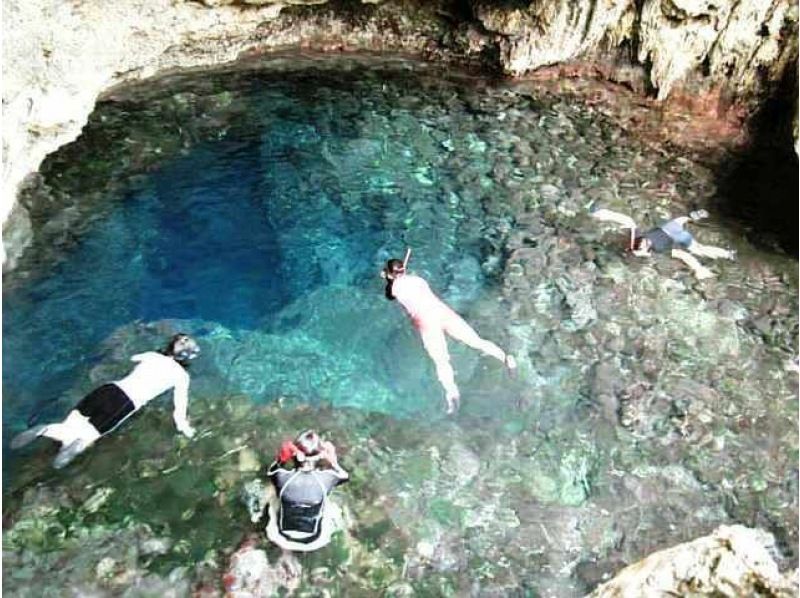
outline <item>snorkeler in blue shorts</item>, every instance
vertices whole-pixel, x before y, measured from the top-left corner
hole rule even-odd
[[[591,210],[590,215],[599,220],[618,224],[623,228],[630,229],[630,250],[636,256],[645,257],[655,253],[667,253],[686,264],[698,279],[706,279],[714,276],[713,272],[699,263],[695,256],[717,259],[736,259],[734,251],[702,244],[696,241],[685,227],[687,223],[700,220],[708,217],[708,213],[704,210],[693,211],[687,216],[678,217],[645,232],[639,230],[631,217],[603,208]]]

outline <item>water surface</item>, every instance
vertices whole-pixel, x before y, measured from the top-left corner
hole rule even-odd
[[[55,450],[44,441],[19,455],[5,451],[5,587],[37,578],[44,588],[194,587],[218,584],[229,554],[251,529],[238,494],[254,474],[240,454],[267,464],[280,439],[314,425],[340,445],[355,479],[337,494],[355,521],[346,537],[303,560],[302,588],[324,587],[337,594],[391,587],[432,594],[580,595],[628,561],[736,521],[775,532],[788,562],[796,564],[797,484],[796,373],[784,369],[796,348],[796,263],[753,248],[716,214],[695,232],[704,243],[738,248],[739,261],[712,264],[716,279],[701,283],[668,257],[639,262],[624,256],[622,238],[586,218],[591,201],[632,215],[645,226],[694,207],[712,207],[718,200],[711,172],[694,160],[640,139],[604,110],[524,84],[512,85],[408,62],[349,59],[323,62],[296,58],[212,73],[186,74],[111,95],[94,113],[81,138],[47,160],[40,184],[28,193],[38,241],[4,282],[3,443],[29,423],[58,419],[91,387],[125,373],[129,354],[156,347],[179,328],[196,335],[204,351],[193,372],[191,417],[202,433],[191,443],[174,436],[167,399],[157,403],[58,475],[47,468]],[[432,367],[399,307],[384,300],[379,268],[412,246],[412,268],[487,337],[517,354],[521,374],[511,380],[497,362],[450,343],[464,409],[448,419]],[[37,575],[41,553],[70,558],[88,533],[94,540],[86,558],[67,571]],[[164,541],[168,549],[121,558],[107,541],[123,534]],[[92,574],[104,556],[126,564],[128,584]],[[99,491],[102,501],[93,511],[84,506]]]

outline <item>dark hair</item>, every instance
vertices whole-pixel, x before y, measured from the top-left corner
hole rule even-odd
[[[319,453],[320,447],[320,439],[318,434],[310,429],[303,432],[296,438],[295,443],[296,447],[307,457],[313,456]]]
[[[178,363],[185,368],[188,368],[191,359],[195,358],[197,351],[189,355],[182,355],[176,351],[176,344],[189,340],[194,343],[190,336],[184,333],[179,333],[172,336],[165,347],[159,352],[165,356],[172,357]]]
[[[171,337],[167,344],[160,352],[161,354],[172,357],[175,353],[175,345],[179,342],[189,337],[187,335],[182,333],[178,333]]]
[[[385,270],[388,274],[394,275],[405,272],[405,268],[403,264],[403,261],[395,258],[388,260],[386,265]]]
[[[401,260],[393,258],[388,260],[384,269],[384,273],[386,274],[385,297],[389,300],[395,300],[395,296],[393,295],[392,290],[394,280],[388,277],[389,275],[393,276],[405,272],[405,268]]]

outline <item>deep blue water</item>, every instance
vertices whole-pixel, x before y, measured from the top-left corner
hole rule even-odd
[[[500,251],[484,239],[482,195],[460,197],[451,189],[468,170],[446,159],[453,144],[471,148],[477,122],[461,130],[442,130],[451,108],[434,102],[417,107],[419,96],[405,96],[409,81],[404,76],[369,73],[365,76],[300,72],[292,77],[241,75],[225,80],[222,94],[202,80],[185,89],[101,106],[81,139],[42,167],[46,183],[77,199],[90,192],[102,208],[102,218],[88,213],[80,233],[53,253],[33,248],[4,294],[3,392],[6,430],[61,416],[84,393],[101,380],[91,379],[92,368],[109,361],[109,337],[137,323],[182,320],[216,331],[215,338],[235,337],[237,346],[229,349],[207,338],[206,359],[217,367],[207,373],[263,401],[285,393],[398,413],[421,406],[439,409],[440,390],[422,350],[396,306],[385,302],[378,272],[384,260],[413,246],[415,270],[430,278],[435,289],[460,309],[468,309],[490,283],[480,264]],[[456,87],[437,78],[416,80],[452,104]],[[36,223],[45,236],[57,220],[45,212]],[[408,370],[403,377],[387,374],[399,362]],[[482,192],[503,200],[489,180]],[[486,169],[478,154],[471,177]],[[404,97],[412,106],[398,109],[397,100]],[[464,376],[474,363],[467,355]]]
[[[60,519],[75,521],[73,547],[98,532],[114,534],[136,521],[175,540],[171,555],[190,570],[213,549],[222,569],[247,524],[238,490],[255,472],[240,466],[247,447],[265,464],[271,457],[274,439],[310,424],[332,435],[355,478],[347,487],[359,546],[344,578],[337,555],[322,556],[336,583],[360,584],[356,569],[384,591],[383,562],[422,596],[470,589],[488,594],[583,595],[622,564],[731,522],[773,528],[787,547],[797,545],[797,376],[782,363],[796,345],[796,294],[795,265],[755,251],[719,222],[697,230],[700,241],[741,250],[740,261],[710,264],[718,278],[700,283],[666,255],[639,262],[622,253],[618,233],[587,221],[590,200],[647,220],[685,212],[688,206],[714,206],[708,169],[638,138],[590,106],[464,75],[372,62],[355,67],[345,58],[328,67],[186,74],[114,95],[94,112],[80,139],[47,159],[42,180],[27,196],[37,237],[3,287],[3,430],[5,497],[26,503],[22,520],[9,508],[4,582],[61,584],[62,577],[33,578],[29,563],[76,562],[63,574],[94,583],[108,536],[73,559],[59,544]],[[63,473],[51,473],[53,443],[40,442],[11,456],[6,448],[11,437],[30,423],[60,419],[85,391],[128,372],[130,354],[157,348],[178,329],[195,334],[203,351],[192,367],[189,416],[200,433],[189,443],[173,431],[168,398],[151,406]],[[387,257],[400,256],[413,247],[411,266],[485,337],[516,354],[521,366],[516,380],[496,361],[449,342],[463,407],[455,417],[444,416],[442,391],[420,341],[397,305],[386,301],[379,271]],[[103,488],[114,490],[103,515],[73,507]],[[280,405],[280,409],[251,409],[252,402]],[[433,562],[418,547],[436,545]],[[305,561],[313,584],[316,561]],[[149,553],[139,557],[165,571]],[[64,508],[46,513],[56,499]]]

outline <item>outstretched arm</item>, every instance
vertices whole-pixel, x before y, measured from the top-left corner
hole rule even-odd
[[[603,208],[601,208],[590,212],[590,215],[597,220],[615,223],[620,225],[623,228],[636,229],[636,224],[632,218],[626,215]]]
[[[189,377],[186,375],[176,383],[173,394],[174,402],[174,406],[173,417],[176,427],[181,433],[190,438],[195,434],[195,430],[189,423],[187,417],[188,397]]]

